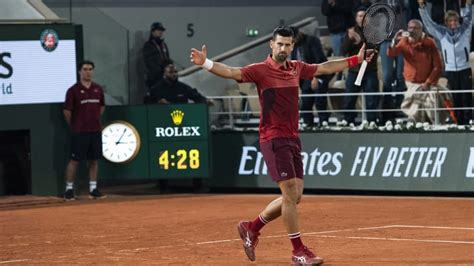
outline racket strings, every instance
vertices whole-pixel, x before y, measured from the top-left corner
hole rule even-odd
[[[384,5],[375,5],[368,9],[363,22],[363,33],[365,38],[368,43],[374,44],[378,44],[389,38],[394,28],[396,21],[396,15],[392,9]]]

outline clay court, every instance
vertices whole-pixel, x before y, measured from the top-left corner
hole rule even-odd
[[[291,247],[280,219],[264,227],[257,251],[257,259],[255,263],[248,261],[242,249],[236,230],[238,220],[253,218],[265,204],[272,200],[276,195],[181,195],[121,196],[110,195],[108,199],[97,201],[84,198],[66,203],[57,201],[22,205],[3,204],[0,210],[0,264],[15,265],[91,264],[102,265],[269,265],[289,265]],[[304,242],[326,260],[325,265],[418,265],[422,264],[447,265],[474,265],[474,200],[470,198],[322,196],[307,195],[300,205],[300,223]]]

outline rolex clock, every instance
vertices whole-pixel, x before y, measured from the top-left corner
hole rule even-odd
[[[176,104],[172,105],[148,105],[149,111],[148,122],[148,135],[149,169],[150,177],[158,179],[191,178],[204,178],[209,177],[210,159],[208,112],[208,108],[206,104],[187,104],[181,105]]]
[[[138,132],[134,126],[128,122],[119,120],[120,121],[114,121],[105,126],[102,131],[102,151],[104,158],[111,162],[116,163],[124,163],[129,162],[134,159],[137,155],[140,149],[140,136]]]

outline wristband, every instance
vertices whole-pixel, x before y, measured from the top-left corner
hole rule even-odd
[[[355,56],[347,57],[346,60],[348,63],[348,67],[351,68],[359,65],[359,60],[357,55],[353,55]]]
[[[209,71],[210,70],[211,70],[214,64],[214,62],[213,61],[208,59],[209,58],[206,58],[204,63],[202,65],[203,68]]]

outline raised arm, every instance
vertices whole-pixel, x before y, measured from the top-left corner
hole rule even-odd
[[[374,50],[369,50],[365,51],[365,43],[359,51],[357,55],[350,57],[341,59],[331,60],[326,62],[319,65],[314,75],[319,75],[330,74],[342,71],[346,68],[356,66],[361,63],[364,59],[364,54],[368,55],[366,58],[367,62],[371,61],[374,55]]]
[[[402,53],[403,53],[402,45],[403,46],[405,45],[403,44],[406,40],[408,37],[402,37],[403,30],[402,29],[398,31],[393,38],[391,44],[387,50],[387,56],[391,57],[395,57]],[[404,40],[405,40],[405,41],[401,41]]]
[[[242,79],[242,73],[240,68],[235,67],[231,67],[222,63],[214,62],[208,59],[207,58],[207,50],[204,44],[201,51],[194,48],[191,49],[190,59],[192,63],[196,65],[201,66],[206,69],[210,72],[218,76],[229,79],[233,79],[239,81]]]
[[[424,0],[418,0],[419,8],[419,12],[423,23],[428,33],[429,33],[439,40],[443,38],[447,31],[447,27],[445,26],[440,25],[434,22],[428,12],[426,7],[425,6]]]
[[[465,7],[461,9],[462,18],[461,31],[470,30],[471,30],[472,16],[472,0],[468,0],[466,1],[466,5]]]

